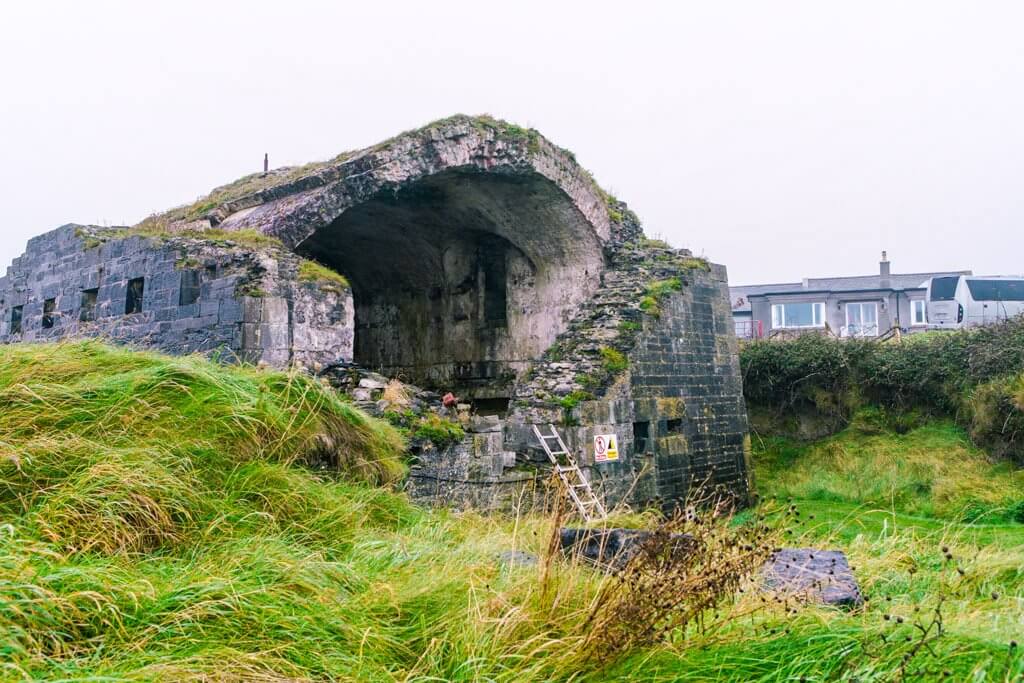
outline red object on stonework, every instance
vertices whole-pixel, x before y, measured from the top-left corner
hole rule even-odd
[[[457,398],[453,393],[449,392],[442,397],[442,403],[444,407],[451,407],[457,403]]]

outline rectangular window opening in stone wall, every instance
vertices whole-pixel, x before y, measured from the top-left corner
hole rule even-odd
[[[507,326],[507,281],[506,254],[500,244],[487,243],[481,248],[480,257],[480,265],[483,282],[483,316],[485,324],[489,326],[503,327]]]
[[[22,326],[23,306],[13,306],[11,313],[11,323],[10,334],[20,334],[22,331]]]
[[[144,290],[144,278],[135,278],[128,281],[125,310],[126,315],[141,313],[142,309]]]
[[[43,329],[53,329],[55,322],[56,298],[49,298],[44,300],[42,321],[41,325]]]
[[[180,276],[179,305],[183,306],[193,304],[199,299],[201,286],[201,276],[199,270],[182,270]]]
[[[683,429],[683,421],[680,417],[675,419],[668,419],[666,422],[666,432],[669,434],[675,434],[682,433]]]
[[[633,422],[634,451],[640,453],[648,451],[650,442],[650,421]]]
[[[81,295],[80,312],[79,319],[83,322],[88,322],[96,320],[96,308],[98,296],[98,288],[82,290]]]

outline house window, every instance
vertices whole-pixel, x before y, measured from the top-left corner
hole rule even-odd
[[[96,307],[98,295],[98,289],[86,289],[81,292],[80,314],[79,317],[80,321],[87,322],[95,320],[96,316]]]
[[[126,315],[141,313],[142,309],[144,290],[144,278],[135,278],[128,281],[125,311]]]
[[[912,325],[917,326],[921,326],[926,325],[925,302],[924,300],[911,300],[912,318]]]
[[[873,337],[878,335],[877,303],[873,302],[846,303],[847,335],[853,337]]]
[[[12,307],[11,318],[11,323],[10,334],[20,334],[22,331],[22,326],[23,306],[18,306]]]
[[[196,270],[183,270],[180,276],[180,282],[179,305],[183,306],[193,304],[198,300],[200,293],[200,271]]]
[[[785,303],[772,305],[772,327],[777,329],[782,328],[806,328],[825,327],[825,303]]]
[[[50,329],[54,327],[55,320],[56,300],[55,298],[44,299],[43,310],[42,323],[41,325],[43,329]]]

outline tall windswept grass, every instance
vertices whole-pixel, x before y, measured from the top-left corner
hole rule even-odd
[[[552,541],[565,519],[535,516],[512,519],[420,509],[386,485],[400,475],[401,442],[391,427],[359,413],[314,380],[300,375],[220,366],[198,358],[171,358],[88,343],[0,348],[0,680],[185,681],[451,681],[899,680],[910,644],[901,644],[919,604],[931,611],[937,591],[947,591],[946,634],[930,654],[911,657],[912,671],[951,671],[946,680],[1011,681],[1024,672],[1024,659],[1010,645],[1024,622],[1024,525],[965,524],[938,517],[947,509],[936,505],[928,519],[863,508],[829,467],[809,468],[807,480],[783,480],[781,467],[763,465],[758,478],[765,491],[834,489],[845,495],[767,504],[736,519],[689,515],[666,524],[652,512],[620,514],[614,522],[660,529],[642,562],[614,575],[561,555]],[[786,544],[840,547],[849,553],[870,603],[853,613],[776,601],[747,578],[786,525]],[[678,563],[669,531],[685,532],[703,552]],[[939,489],[911,485],[925,471],[916,467],[894,479],[923,501]],[[501,554],[519,549],[536,555],[536,565],[510,563]],[[882,471],[886,458],[865,457],[865,472]],[[883,614],[904,616],[906,625],[883,620]],[[918,429],[905,436],[918,441],[928,434]],[[976,456],[966,449],[956,467]]]
[[[66,550],[147,551],[181,540],[212,512],[211,496],[219,494],[225,478],[238,468],[254,463],[289,463],[302,460],[330,465],[350,479],[379,485],[393,482],[402,475],[402,441],[394,429],[361,413],[315,380],[297,373],[267,372],[251,368],[224,367],[197,357],[176,358],[118,348],[92,341],[47,345],[11,345],[0,349],[0,511],[28,516],[43,537]]]

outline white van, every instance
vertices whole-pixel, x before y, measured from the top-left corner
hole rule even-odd
[[[991,277],[961,276],[932,277],[927,283],[926,306],[926,318],[929,329],[951,329],[995,323],[1024,313],[1024,277],[1001,276]]]

